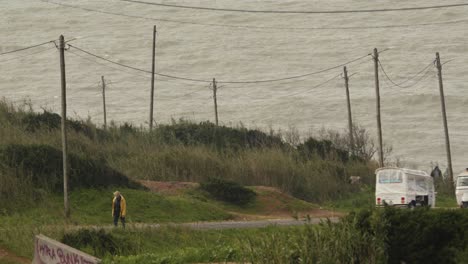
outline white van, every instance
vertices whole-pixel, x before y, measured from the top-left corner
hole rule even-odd
[[[464,208],[468,208],[468,167],[466,170],[458,175],[456,181],[456,189],[455,191],[457,203],[460,207]]]
[[[419,206],[435,206],[435,193],[434,189],[433,178],[424,171],[406,169],[402,168],[381,168],[376,170],[376,205],[379,206],[387,205],[412,207]]]

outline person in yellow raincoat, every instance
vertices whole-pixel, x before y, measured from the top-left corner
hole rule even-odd
[[[114,193],[114,197],[112,203],[112,214],[114,221],[114,225],[117,226],[119,218],[120,218],[123,228],[125,228],[126,205],[126,199],[121,195],[119,191],[115,191]]]

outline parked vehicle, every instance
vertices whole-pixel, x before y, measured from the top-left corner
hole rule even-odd
[[[464,172],[460,173],[457,177],[456,182],[456,186],[455,191],[457,203],[461,208],[468,208],[468,167]]]
[[[435,195],[433,179],[430,175],[423,171],[400,168],[381,168],[376,170],[376,206],[385,206],[383,205],[412,207],[421,206],[435,206]]]

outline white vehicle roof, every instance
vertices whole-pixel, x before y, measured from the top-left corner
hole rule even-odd
[[[411,174],[415,175],[431,177],[427,172],[419,170],[415,170],[403,168],[393,167],[384,167],[376,170],[375,173],[376,175],[379,171],[386,170],[399,170],[407,174]],[[468,177],[468,173],[467,171],[467,175]]]
[[[464,171],[457,175],[457,177],[462,176],[468,176],[468,168],[464,170]]]

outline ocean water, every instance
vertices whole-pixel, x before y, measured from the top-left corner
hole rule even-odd
[[[325,127],[344,131],[347,125],[346,97],[340,68],[294,80],[248,84],[224,84],[223,81],[246,81],[272,79],[304,74],[335,66],[370,53],[375,47],[382,51],[380,58],[385,70],[392,80],[399,83],[413,77],[434,60],[436,51],[441,53],[448,118],[455,174],[468,166],[468,153],[465,149],[468,132],[468,67],[468,7],[375,13],[317,14],[270,14],[221,12],[151,6],[114,0],[93,1],[89,0],[54,1],[83,8],[73,8],[35,0],[0,0],[0,53],[55,39],[61,34],[73,45],[117,62],[151,71],[152,27],[158,25],[156,72],[204,80],[215,78],[219,82],[218,101],[220,123],[228,125],[243,124],[248,127],[285,129],[295,126],[303,136]],[[446,166],[444,135],[436,70],[432,65],[428,70],[404,83],[407,88],[395,86],[380,73],[383,137],[385,143],[393,146],[393,154],[410,166],[429,170],[431,162]],[[68,97],[68,112],[71,117],[88,118],[102,124],[102,100],[99,82],[103,74],[109,84],[106,92],[108,120],[147,125],[149,113],[150,77],[146,74],[103,62],[72,48],[66,54]],[[0,57],[0,96],[17,103],[29,99],[36,107],[60,112],[59,56],[54,44]],[[169,123],[171,119],[214,120],[212,92],[208,84],[156,77],[155,118],[157,123]],[[146,0],[151,2],[222,8],[266,10],[339,10],[392,8],[440,5],[441,1],[429,0],[401,1],[392,0],[366,1],[362,0],[312,1],[301,0],[287,1],[178,0],[170,1]],[[365,127],[376,137],[374,66],[370,56],[348,66],[353,117],[354,121]],[[88,11],[84,8],[148,18],[144,19]],[[218,24],[263,27],[257,28],[222,26]],[[380,27],[389,25],[411,25],[400,27]],[[175,23],[166,20],[200,23]],[[317,86],[334,77],[330,82]],[[454,0],[449,3],[464,3]]]

